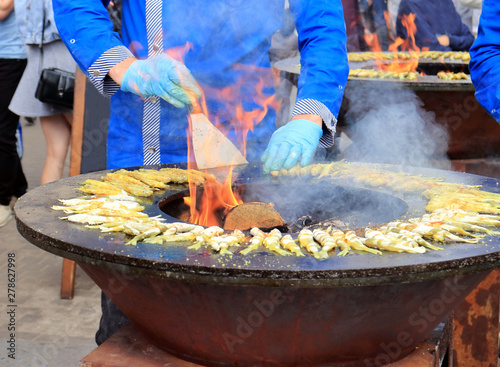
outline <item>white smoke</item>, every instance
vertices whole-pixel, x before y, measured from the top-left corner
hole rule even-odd
[[[407,166],[449,168],[450,164],[447,156],[448,140],[448,132],[444,126],[436,124],[434,113],[424,109],[423,104],[414,91],[403,89],[388,89],[359,88],[346,91],[346,102],[348,106],[345,116],[346,132],[353,143],[343,151],[343,158],[352,161],[394,164]]]

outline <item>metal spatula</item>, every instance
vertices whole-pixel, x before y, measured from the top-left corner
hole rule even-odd
[[[201,111],[192,111],[190,114],[192,125],[192,137],[193,149],[197,165],[199,169],[205,169],[226,166],[248,164],[248,162],[245,158],[232,142],[219,130],[215,127]]]

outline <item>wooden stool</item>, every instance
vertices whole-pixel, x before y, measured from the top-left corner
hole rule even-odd
[[[178,358],[152,345],[134,326],[129,324],[123,328],[80,361],[80,367],[126,367],[130,366],[143,367],[162,367],[167,365],[171,367],[203,367],[201,366]],[[451,317],[447,323],[443,323],[412,353],[408,356],[387,366],[394,367],[450,367],[447,356],[451,354],[452,323]]]

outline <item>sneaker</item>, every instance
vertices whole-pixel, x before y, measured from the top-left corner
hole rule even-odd
[[[13,218],[13,214],[11,209],[10,206],[6,205],[0,205],[0,227],[1,227],[5,226],[8,222],[9,220]]]

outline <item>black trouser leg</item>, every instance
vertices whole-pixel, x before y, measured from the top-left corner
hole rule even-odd
[[[99,328],[95,336],[95,340],[98,346],[105,341],[125,325],[129,323],[129,320],[121,311],[111,300],[110,298],[106,296],[104,292],[101,292],[101,303],[102,315],[100,321]]]
[[[25,194],[27,192],[28,184],[25,176],[23,170],[21,163],[21,161],[18,156],[16,160],[17,161],[17,165],[16,180],[12,189],[12,195],[18,198]]]
[[[16,140],[16,132],[19,120],[19,116],[10,111],[8,107],[26,66],[26,59],[0,59],[0,205],[8,205],[13,194],[17,195],[25,192],[27,187],[26,181],[17,151]]]

